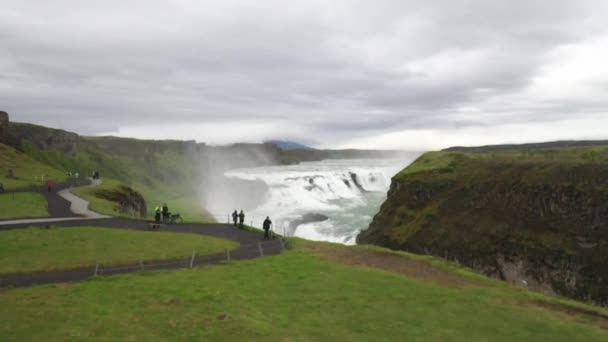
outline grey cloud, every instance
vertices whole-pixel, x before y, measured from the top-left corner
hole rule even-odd
[[[541,99],[529,98],[522,104],[496,100],[522,94],[545,68],[546,55],[557,48],[601,35],[606,6],[594,1],[511,1],[507,2],[469,1],[289,1],[236,1],[214,2],[188,1],[108,1],[94,5],[64,0],[51,2],[9,1],[0,8],[0,43],[7,52],[0,56],[0,103],[15,119],[61,127],[88,134],[115,131],[121,127],[148,124],[224,122],[228,125],[255,120],[278,120],[301,128],[303,138],[314,133],[315,141],[335,141],[404,129],[419,129],[565,119],[572,112],[605,112],[605,103],[571,100],[555,104],[538,105]],[[453,114],[460,107],[482,107],[477,116],[463,118]]]

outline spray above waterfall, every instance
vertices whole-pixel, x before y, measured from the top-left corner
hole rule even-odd
[[[307,162],[296,165],[263,167],[233,170],[225,173],[226,177],[237,180],[254,180],[264,182],[268,188],[265,201],[249,214],[255,219],[270,216],[274,218],[276,232],[290,234],[309,239],[354,244],[355,238],[359,231],[366,228],[382,202],[390,185],[390,179],[397,172],[412,161],[410,160],[370,159],[362,160],[328,160],[317,162]]]

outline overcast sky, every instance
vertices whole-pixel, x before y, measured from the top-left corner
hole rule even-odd
[[[234,1],[158,0],[126,1],[0,0],[0,109],[10,112],[12,121],[31,122],[89,135],[108,134],[146,138],[194,139],[214,144],[282,138],[324,147],[431,149],[459,145],[575,139],[608,139],[608,0],[417,1],[261,0]]]

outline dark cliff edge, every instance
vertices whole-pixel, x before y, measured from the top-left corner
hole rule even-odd
[[[393,178],[388,197],[368,229],[358,236],[358,243],[374,244],[421,254],[430,254],[450,259],[488,275],[538,291],[608,305],[608,147],[600,141],[593,146],[548,147],[536,149],[512,150],[496,149],[492,152],[469,153],[445,151],[425,153],[411,165]]]

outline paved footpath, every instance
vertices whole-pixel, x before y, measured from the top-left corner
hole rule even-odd
[[[287,244],[284,239],[264,240],[262,234],[238,229],[231,225],[225,224],[176,224],[178,225],[165,226],[165,230],[172,232],[198,234],[217,237],[239,242],[240,246],[237,250],[206,256],[195,256],[194,261],[190,258],[146,261],[142,263],[136,262],[125,265],[101,265],[97,269],[93,266],[74,269],[43,272],[0,274],[0,286],[21,287],[43,284],[79,281],[96,276],[101,276],[153,270],[165,270],[185,268],[200,266],[213,264],[228,260],[241,260],[281,254]],[[99,219],[77,220],[60,222],[52,229],[67,229],[78,226],[94,226],[117,229],[142,230],[148,230],[150,223],[145,221],[111,218],[109,219]],[[22,224],[0,226],[0,231],[23,228],[33,226],[27,222]]]
[[[239,242],[240,246],[237,250],[219,254],[183,259],[173,259],[139,262],[129,265],[103,265],[56,271],[4,274],[0,274],[0,287],[4,286],[21,287],[38,284],[57,283],[83,280],[94,276],[119,274],[149,270],[174,269],[206,265],[228,260],[239,260],[279,254],[285,249],[286,240],[280,239],[265,241],[260,233],[241,230],[227,224],[176,224],[164,226],[163,230],[174,232],[207,235]],[[54,206],[57,210],[49,211],[52,216],[59,215],[61,216],[42,219],[32,219],[0,221],[0,231],[36,226],[47,226],[52,223],[55,229],[66,229],[79,226],[93,226],[117,229],[142,230],[149,230],[150,222],[142,220],[121,219],[108,217],[88,210],[88,202],[72,194],[67,188],[56,193],[48,193],[49,207]],[[101,183],[91,183],[92,187]],[[65,208],[71,209],[67,214]]]
[[[6,220],[0,221],[0,226],[23,224],[37,224],[54,223],[66,221],[73,221],[85,219],[95,219],[108,218],[110,217],[88,210],[89,202],[71,193],[71,187],[66,184],[56,186],[56,191],[47,192],[46,187],[36,187],[19,190],[19,192],[37,192],[46,197],[50,218],[22,219]],[[97,186],[102,184],[102,180],[95,180],[87,179],[84,186]]]

